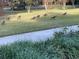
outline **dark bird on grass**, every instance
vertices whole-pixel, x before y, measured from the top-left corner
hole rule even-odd
[[[53,16],[50,18],[55,20],[57,16]]]
[[[1,25],[5,25],[5,20],[3,20],[1,24]]]
[[[47,16],[46,12],[44,15],[45,16]]]
[[[10,18],[11,17],[7,17],[6,21],[7,19],[9,22]]]
[[[37,18],[41,17],[39,16],[41,15],[37,15]]]
[[[33,20],[37,18],[35,16],[31,18],[33,19]]]
[[[66,15],[68,13],[66,12],[61,15]]]
[[[19,15],[17,19],[21,19],[21,15]]]

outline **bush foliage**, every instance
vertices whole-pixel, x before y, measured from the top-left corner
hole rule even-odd
[[[79,32],[71,32],[70,34],[64,35],[61,31],[60,33],[56,33],[55,36],[55,37],[53,40],[52,38],[47,40],[47,41],[33,43],[31,42],[17,42],[14,44],[9,45],[11,46],[4,46],[0,47],[0,59],[79,59]]]

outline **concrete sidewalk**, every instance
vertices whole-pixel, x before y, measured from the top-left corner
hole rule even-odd
[[[54,38],[55,31],[56,32],[64,31],[63,30],[64,27],[60,27],[62,28],[55,28],[47,30],[40,31],[28,33],[21,34],[9,36],[5,37],[1,37],[0,40],[0,47],[2,45],[6,45],[19,41],[30,41],[35,42],[44,41],[51,37]],[[74,31],[78,31],[79,29],[78,25],[76,25],[67,27],[68,28],[67,32],[70,32],[71,30]]]

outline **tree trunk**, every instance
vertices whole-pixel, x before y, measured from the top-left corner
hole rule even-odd
[[[63,9],[66,9],[66,2],[63,2]]]
[[[71,0],[73,8],[75,8],[75,3],[74,5],[75,1],[76,0]]]
[[[48,9],[47,4],[48,6],[48,0],[43,0],[43,4],[45,8],[46,11]]]
[[[27,8],[28,13],[32,12],[31,11],[31,6],[30,4]]]
[[[61,0],[62,5],[62,9],[66,9],[66,0]]]
[[[45,5],[45,10],[47,10],[47,5],[45,3],[44,7]]]

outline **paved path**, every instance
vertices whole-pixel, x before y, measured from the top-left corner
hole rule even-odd
[[[31,41],[35,42],[42,41],[46,40],[51,37],[54,37],[55,32],[59,32],[64,30],[62,29],[65,27],[60,27],[62,28],[57,28],[46,30],[34,32],[21,34],[9,36],[5,37],[1,37],[0,40],[0,46],[3,45],[7,45],[13,43],[17,41]],[[67,30],[69,33],[70,30],[77,31],[79,30],[79,29],[78,25],[76,25],[67,27],[69,29]]]

